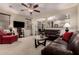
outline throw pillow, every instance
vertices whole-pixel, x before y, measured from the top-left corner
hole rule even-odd
[[[73,34],[73,32],[65,32],[62,39],[63,40],[67,42],[68,42],[71,37]]]

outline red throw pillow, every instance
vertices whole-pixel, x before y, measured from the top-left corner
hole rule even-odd
[[[62,39],[63,40],[67,42],[68,42],[71,37],[73,34],[73,32],[65,32]]]

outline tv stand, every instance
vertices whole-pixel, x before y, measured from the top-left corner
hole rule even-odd
[[[24,36],[24,30],[23,29],[19,27],[18,29],[17,27],[17,30],[19,38],[25,37]]]

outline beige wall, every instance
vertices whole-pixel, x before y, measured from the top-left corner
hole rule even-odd
[[[28,21],[24,19],[27,17],[21,15],[15,14],[8,11],[8,12],[4,10],[0,9],[0,12],[3,13],[10,14],[11,15],[10,20],[10,25],[14,26],[13,25],[13,21],[20,21],[25,22],[25,26],[24,31],[25,37],[30,35],[31,33],[29,29],[28,31],[26,27],[27,27],[26,21]]]
[[[68,8],[68,9],[62,10],[61,11],[51,15],[50,16],[60,15],[60,14],[70,14],[70,19],[68,19],[69,20],[70,26],[71,26],[70,31],[77,31],[79,29],[79,25],[78,24],[79,24],[79,20],[78,21],[79,17],[77,17],[77,14],[78,14],[78,16],[79,16],[79,11],[77,11],[77,8],[79,10],[79,6],[75,6],[76,7]],[[36,21],[37,19],[33,19],[34,21],[33,21],[33,30],[34,32],[33,33],[35,33],[35,31],[34,30],[37,30],[37,27],[36,26],[37,26],[37,21]],[[65,29],[63,27],[61,31],[61,35],[64,32]],[[49,16],[46,17],[46,20]],[[45,15],[44,15],[45,16]],[[78,19],[77,19],[78,18]]]
[[[74,31],[79,30],[79,16],[78,18],[79,14],[79,5],[77,6],[63,10],[62,10],[59,12],[57,12],[53,14],[48,14],[48,17],[46,14],[46,20],[49,16],[60,15],[61,13],[66,14],[68,14],[66,13],[70,14],[71,18],[70,16],[69,22],[71,26],[71,27],[70,31]],[[15,20],[20,21],[22,21],[26,23],[26,22],[25,18],[27,17],[23,16],[17,14],[17,15],[10,12],[5,11],[0,9],[0,12],[7,13],[7,14],[11,14],[10,22],[12,26],[13,24],[14,19]],[[35,19],[32,19],[32,31],[34,32],[32,32],[34,35],[36,31],[37,33],[37,19],[33,18]],[[26,29],[27,24],[25,27],[25,36],[29,36],[31,32],[31,31]],[[64,30],[63,28],[61,32],[64,32]],[[44,15],[45,17],[45,14]],[[43,16],[42,15],[42,17],[43,17]],[[41,17],[40,16],[40,18],[41,18]]]
[[[77,7],[77,28],[79,32],[79,4]]]
[[[25,26],[24,31],[25,37],[30,35],[31,33],[31,31],[29,30],[27,30],[27,20],[25,19],[26,17],[25,16],[17,15],[13,14],[15,15],[11,15],[11,22],[10,20],[11,24],[12,25],[13,25],[13,21],[18,21],[25,22]]]
[[[77,6],[73,7],[62,11],[59,13],[66,13],[70,14],[70,18],[69,21],[71,28],[70,26],[70,31],[77,31],[78,30],[77,27]],[[63,34],[64,30],[63,28],[61,32],[62,32]]]

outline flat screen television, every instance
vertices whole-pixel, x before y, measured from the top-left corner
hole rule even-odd
[[[19,28],[17,27],[24,28],[25,24],[24,22],[16,21],[14,21],[13,24],[13,26]]]

